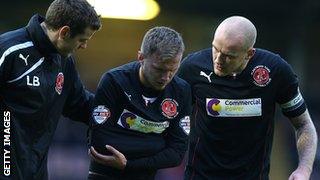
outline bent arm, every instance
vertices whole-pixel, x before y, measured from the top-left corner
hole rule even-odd
[[[132,160],[128,160],[125,169],[129,170],[148,169],[159,169],[173,167],[178,166],[182,162],[185,152],[187,148],[186,138],[178,138],[174,140],[176,142],[171,142],[170,145],[160,152],[156,154],[153,156],[137,159]]]
[[[72,77],[71,88],[69,91],[71,93],[69,93],[65,103],[64,106],[62,114],[66,117],[70,118],[71,120],[76,121],[82,122],[88,125],[94,96],[94,94],[85,89],[84,85],[80,79],[79,73],[76,71],[75,66],[73,60],[70,59],[71,63],[70,68],[67,70],[71,71],[70,74]]]

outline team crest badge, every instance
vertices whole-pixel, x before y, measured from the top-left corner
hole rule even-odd
[[[92,115],[93,118],[97,124],[103,124],[111,115],[111,113],[109,109],[102,105],[100,105],[95,108],[94,109]]]
[[[62,72],[58,73],[56,80],[55,89],[55,91],[60,95],[62,93],[64,81],[64,76]]]
[[[166,117],[170,119],[171,119],[175,118],[178,114],[177,107],[178,107],[178,103],[173,99],[169,98],[167,98],[162,101],[161,106],[162,114]]]
[[[252,70],[251,75],[252,75],[254,84],[260,87],[264,87],[268,85],[271,81],[270,74],[270,70],[266,66],[260,65],[258,66],[257,66]]]

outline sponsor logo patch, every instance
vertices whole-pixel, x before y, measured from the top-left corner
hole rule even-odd
[[[92,114],[93,118],[97,124],[103,124],[111,115],[111,114],[110,110],[103,105],[100,105],[95,108],[94,109]]]
[[[64,76],[62,72],[58,73],[58,74],[56,78],[55,91],[60,95],[62,93],[64,81]]]
[[[186,116],[182,118],[181,118],[179,122],[179,125],[188,136],[190,132],[190,116]]]
[[[161,106],[162,114],[166,117],[170,119],[171,119],[175,118],[178,114],[177,107],[178,107],[178,103],[173,99],[169,98],[167,98],[162,101]]]
[[[209,116],[218,117],[246,117],[261,116],[262,114],[262,110],[261,106],[262,102],[261,98],[243,99],[224,99],[210,98],[206,98],[206,107],[207,113]]]
[[[168,121],[160,122],[155,122],[148,120],[145,119],[125,109],[124,110],[120,116],[119,120],[118,120],[117,124],[126,129],[128,129],[144,133],[158,133],[158,134],[162,133],[165,129],[169,127],[169,123]]]
[[[252,70],[251,75],[252,75],[254,84],[260,87],[264,87],[268,85],[271,81],[270,74],[270,70],[266,66],[260,65],[258,66],[257,66]]]

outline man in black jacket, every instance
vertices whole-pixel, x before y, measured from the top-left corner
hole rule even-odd
[[[191,93],[189,85],[183,80],[178,77],[174,76],[180,65],[180,61],[184,50],[184,46],[181,36],[175,31],[166,27],[156,27],[149,30],[144,37],[141,47],[141,51],[138,52],[138,60],[113,69],[104,74],[98,86],[94,102],[94,109],[92,115],[91,144],[91,156],[93,160],[90,167],[89,179],[117,179],[121,180],[130,179],[153,179],[157,169],[171,167],[179,165],[184,156],[187,145],[187,136],[189,132],[189,115],[191,112]]]
[[[93,7],[84,0],[55,0],[48,8],[45,19],[39,15],[34,15],[27,26],[14,31],[7,32],[0,36],[0,96],[1,114],[3,114],[3,126],[1,126],[1,139],[5,139],[1,143],[1,172],[1,179],[47,179],[47,152],[59,119],[61,114],[74,120],[87,123],[90,103],[93,98],[92,94],[85,90],[80,80],[74,64],[74,58],[71,54],[78,49],[83,49],[87,47],[87,42],[101,26],[100,20]]]

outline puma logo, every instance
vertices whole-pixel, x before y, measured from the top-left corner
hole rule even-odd
[[[205,72],[201,71],[200,72],[200,76],[203,76],[207,78],[210,84],[211,82],[210,76],[211,76],[213,72],[211,72],[208,76]]]
[[[25,58],[22,54],[19,54],[19,59],[20,57],[23,61],[24,59],[24,61],[27,67],[28,63],[27,60],[29,56],[28,54]]]

